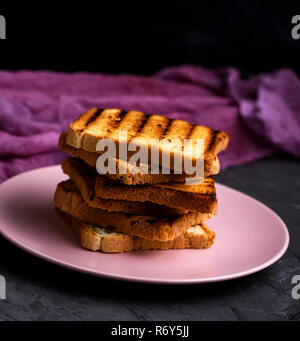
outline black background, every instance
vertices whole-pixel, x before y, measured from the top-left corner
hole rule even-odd
[[[235,66],[246,72],[262,72],[281,67],[290,67],[300,73],[300,40],[293,40],[291,36],[292,25],[291,20],[293,16],[300,13],[300,3],[296,1],[178,1],[159,1],[155,2],[145,1],[134,2],[130,1],[48,1],[32,2],[0,1],[0,14],[5,15],[7,23],[7,40],[0,41],[0,69],[51,69],[65,71],[95,71],[109,73],[121,73],[150,74],[165,66],[185,64],[196,64],[212,68],[223,66]]]

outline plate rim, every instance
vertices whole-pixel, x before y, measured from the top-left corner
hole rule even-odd
[[[0,234],[6,239],[14,245],[27,252],[32,255],[56,265],[75,271],[103,278],[129,282],[155,284],[158,285],[178,285],[201,284],[227,281],[247,276],[258,272],[265,269],[274,264],[285,254],[288,248],[290,240],[290,237],[288,229],[282,218],[273,210],[265,204],[247,194],[223,184],[216,182],[216,185],[244,196],[253,201],[254,201],[275,216],[278,220],[284,233],[285,240],[282,248],[271,258],[267,261],[253,268],[239,272],[220,276],[190,279],[158,279],[143,277],[137,277],[122,275],[117,275],[113,273],[94,271],[96,270],[86,269],[68,262],[66,261],[62,261],[51,256],[46,255],[25,245],[14,239],[4,232],[0,224]],[[0,190],[3,185],[18,177],[20,177],[26,174],[35,172],[51,168],[56,168],[60,167],[60,163],[55,165],[41,167],[26,171],[15,175],[7,179],[0,184]]]

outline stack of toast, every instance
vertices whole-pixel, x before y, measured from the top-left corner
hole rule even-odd
[[[204,223],[217,213],[217,200],[213,176],[219,172],[220,166],[217,154],[226,148],[230,137],[226,132],[215,131],[209,128],[179,120],[173,120],[157,115],[148,115],[139,111],[125,111],[118,109],[104,109],[92,108],[70,124],[69,131],[61,134],[59,142],[59,149],[69,154],[62,164],[63,172],[68,175],[69,179],[58,184],[54,200],[57,211],[70,227],[84,248],[110,253],[116,253],[135,250],[199,248],[209,248],[213,243],[216,234]],[[187,184],[187,179],[192,175],[184,173],[180,174],[171,166],[167,174],[163,171],[161,164],[165,151],[163,143],[166,139],[170,141],[203,139],[204,143],[203,180],[196,184]],[[142,171],[128,162],[132,154],[128,153],[128,159],[120,158],[118,152],[115,158],[116,172],[99,172],[97,161],[104,152],[97,149],[97,142],[108,138],[119,146],[124,142],[120,140],[119,131],[126,132],[127,138],[125,144],[136,141],[150,151],[156,148],[158,153],[156,174],[150,172],[150,160],[148,165],[149,172]],[[171,148],[171,164],[177,153],[186,154],[181,144]],[[123,171],[126,163],[126,172]]]

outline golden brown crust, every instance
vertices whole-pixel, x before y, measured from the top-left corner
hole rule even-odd
[[[161,168],[159,174],[150,174],[150,166],[148,174],[136,173],[130,172],[129,168],[126,174],[119,174],[119,162],[120,161],[116,160],[117,170],[117,174],[104,174],[112,180],[116,180],[124,184],[129,185],[145,184],[147,183],[151,184],[171,182],[185,182],[186,178],[190,177],[185,174],[162,174]],[[86,151],[82,149],[77,149],[66,144],[67,132],[63,132],[60,136],[59,143],[59,149],[64,152],[81,159],[89,165],[93,167],[96,167],[97,158],[99,157],[99,153]],[[220,165],[218,157],[215,157],[215,159],[211,161],[204,161],[204,177],[209,177],[207,176],[218,174],[220,170]]]
[[[215,233],[205,225],[201,224],[198,229],[201,233],[186,232],[171,241],[164,242],[153,240],[149,240],[137,237],[130,236],[120,233],[111,232],[101,235],[97,234],[91,225],[81,221],[58,209],[56,210],[62,218],[66,221],[73,231],[75,235],[80,242],[81,246],[87,249],[95,251],[100,251],[108,253],[118,253],[136,250],[163,250],[176,249],[193,248],[195,249],[208,248],[214,243]]]
[[[124,200],[147,202],[151,202],[160,205],[164,205],[179,209],[184,209],[190,211],[198,211],[204,213],[211,212],[212,208],[215,204],[216,200],[216,193],[214,183],[214,179],[210,177],[204,179],[200,185],[187,185],[179,183],[157,184],[149,184],[132,186],[128,186],[115,182],[111,181],[104,176],[98,175],[95,180],[95,196],[107,199]]]
[[[160,217],[136,215],[126,214],[118,212],[109,212],[96,208],[91,207],[86,204],[73,182],[70,180],[59,183],[57,187],[54,199],[56,207],[78,219],[91,224],[100,225],[104,227],[114,227],[117,232],[121,232],[127,235],[136,236],[147,239],[163,241],[172,240],[186,231],[186,229],[192,225],[200,224],[215,214],[217,209],[216,203],[212,211],[207,214],[202,214],[198,212],[192,212],[182,215],[178,215],[166,217]]]
[[[100,197],[96,197],[95,190],[95,179],[98,175],[94,169],[87,165],[81,160],[77,158],[71,158],[69,157],[63,161],[62,166],[63,171],[73,180],[85,201],[89,206],[102,209],[111,212],[120,212],[143,215],[163,215],[167,216],[187,213],[187,210],[183,209],[177,209],[162,205],[158,205],[150,202],[143,202],[122,200],[106,199]]]

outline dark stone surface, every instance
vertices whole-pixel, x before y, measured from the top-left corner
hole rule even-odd
[[[291,282],[292,277],[300,274],[300,163],[294,159],[274,158],[226,170],[217,177],[217,181],[242,191],[260,200],[277,212],[287,224],[291,238],[290,247],[282,259],[272,266],[256,274],[230,281],[203,285],[181,286],[162,286],[130,283],[107,280],[78,273],[59,267],[41,260],[19,249],[0,236],[0,273],[6,277],[7,285],[7,299],[0,302],[0,320],[7,320],[176,320],[300,320],[300,300],[294,300],[291,295],[291,291],[294,286]]]

